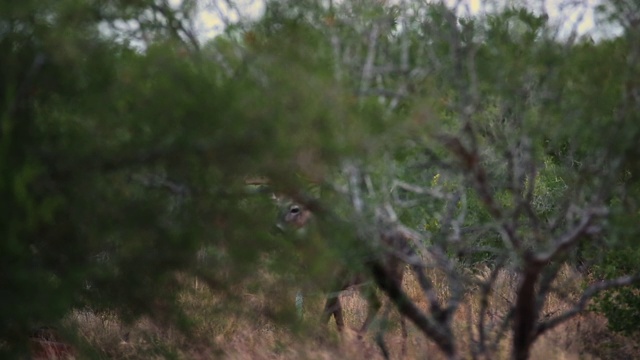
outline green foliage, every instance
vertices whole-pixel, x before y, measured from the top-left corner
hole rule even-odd
[[[328,47],[315,28],[278,14],[255,28],[259,42],[241,51],[248,60],[231,63],[236,75],[231,79],[222,65],[206,59],[206,53],[190,53],[161,19],[153,40],[141,52],[98,31],[99,22],[121,19],[146,22],[145,12],[155,10],[150,1],[101,7],[89,1],[3,4],[1,48],[2,119],[0,157],[1,248],[0,350],[9,352],[25,342],[31,326],[57,323],[74,308],[87,307],[95,311],[116,311],[130,320],[144,314],[166,319],[181,319],[177,305],[178,272],[207,277],[223,291],[260,268],[264,253],[283,248],[282,260],[297,250],[282,246],[285,239],[268,234],[274,220],[271,201],[265,196],[247,194],[242,180],[249,174],[265,174],[284,184],[301,184],[299,173],[308,178],[324,178],[328,166],[343,156],[376,150],[377,145],[366,142],[370,127],[381,133],[380,121],[364,122],[355,101],[333,81]],[[208,266],[201,266],[196,259],[196,251],[204,248]],[[365,110],[372,121],[378,112],[373,104]]]
[[[640,318],[640,295],[638,286],[632,286],[610,291],[603,294],[598,298],[594,305],[594,309],[604,314],[608,320],[608,325],[612,330],[621,332],[627,334],[637,333],[640,329],[637,322]],[[615,247],[606,254],[600,266],[596,268],[596,273],[607,278],[614,278],[623,274],[635,272],[639,264],[638,260],[639,256],[638,249],[636,244],[628,244],[622,247]]]
[[[193,1],[175,10],[158,2],[7,1],[0,5],[0,315],[0,350],[10,353],[24,345],[29,327],[57,323],[76,308],[116,312],[132,320],[144,315],[189,326],[178,305],[179,275],[206,278],[215,292],[226,293],[262,271],[324,284],[333,281],[333,270],[342,263],[359,270],[369,249],[354,235],[368,224],[339,190],[350,184],[339,168],[347,163],[361,164],[373,180],[364,196],[367,204],[400,203],[399,218],[462,263],[489,262],[509,256],[516,265],[524,251],[550,249],[555,236],[577,221],[567,208],[586,206],[596,199],[607,206],[609,215],[602,234],[588,239],[573,254],[576,261],[592,261],[598,277],[609,278],[637,272],[638,157],[638,89],[637,40],[632,31],[614,39],[568,44],[556,39],[546,16],[515,7],[481,17],[460,18],[444,5],[409,4],[410,9],[350,0],[325,8],[317,1],[269,1],[264,17],[252,23],[237,24],[199,49],[180,22],[193,14]],[[323,205],[329,207],[303,240],[270,234],[275,208],[266,194],[248,191],[243,180],[250,175],[268,176],[277,191],[303,197],[312,183],[321,190]],[[597,303],[615,330],[634,331],[640,303],[636,287],[605,294]],[[523,249],[509,249],[499,228],[507,222],[524,241]],[[433,191],[417,194],[391,187],[399,179]],[[113,29],[125,21],[139,25],[131,34]],[[462,239],[453,239],[451,217],[464,232]],[[523,213],[523,200],[531,204],[533,216]],[[474,148],[476,158],[463,152]]]

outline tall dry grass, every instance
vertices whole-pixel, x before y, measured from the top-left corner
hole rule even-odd
[[[305,319],[296,322],[293,304],[295,289],[286,286],[268,275],[263,275],[261,291],[249,292],[240,284],[233,298],[215,294],[205,288],[186,286],[181,296],[181,302],[192,326],[188,335],[145,319],[125,326],[113,315],[97,315],[90,312],[75,312],[69,320],[79,328],[85,342],[97,357],[119,359],[158,359],[169,358],[202,359],[222,358],[229,359],[383,359],[373,339],[376,331],[384,327],[385,340],[393,358],[400,358],[403,341],[399,326],[399,316],[393,309],[388,318],[380,317],[364,339],[358,340],[355,330],[363,323],[368,305],[356,290],[344,292],[341,296],[348,330],[339,335],[332,321],[327,329],[319,321],[324,302],[322,293],[312,293],[305,298]],[[640,359],[639,338],[626,337],[607,330],[606,318],[594,313],[585,313],[544,334],[533,346],[531,359]],[[471,290],[452,321],[462,358],[471,358],[470,348],[473,337],[477,337],[479,298],[475,292]],[[561,290],[549,297],[542,316],[552,316],[568,308],[581,289],[585,278],[568,267],[564,267],[554,287]],[[513,299],[517,278],[506,270],[498,275],[490,300],[491,311],[486,321],[500,321]],[[443,358],[435,345],[409,323],[406,358],[438,359]],[[427,305],[414,278],[408,273],[402,286],[416,304],[426,311]],[[489,359],[508,359],[510,340],[506,335]],[[444,276],[432,275],[441,298],[448,296]],[[488,276],[488,269],[476,269],[475,276]]]

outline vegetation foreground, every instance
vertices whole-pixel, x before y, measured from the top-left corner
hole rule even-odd
[[[231,0],[29,0],[0,2],[0,358],[436,358],[451,359],[638,358],[640,319],[640,48],[640,2],[630,0],[562,1],[563,17],[541,2],[483,2],[476,13],[467,1],[265,0],[260,14],[246,15],[249,5]],[[221,22],[217,35],[206,39],[197,21],[206,10]],[[592,10],[595,28],[583,34],[577,21]],[[369,304],[351,290],[336,296],[355,283]],[[407,343],[403,339],[403,322],[410,324]],[[342,314],[349,328],[340,333]],[[326,329],[322,316],[333,318]]]
[[[346,322],[351,329],[341,335],[337,333],[333,323],[325,329],[319,321],[324,298],[318,294],[310,299],[304,322],[295,330],[270,316],[269,309],[278,306],[267,294],[242,293],[243,302],[250,305],[251,313],[246,316],[231,316],[219,314],[221,321],[213,321],[207,316],[221,299],[206,289],[189,282],[181,296],[181,304],[192,317],[195,324],[194,332],[186,336],[145,318],[126,327],[114,316],[99,317],[94,314],[78,312],[67,318],[68,323],[80,330],[82,340],[105,357],[122,359],[163,358],[170,352],[179,358],[198,359],[222,358],[231,359],[383,359],[382,354],[375,343],[373,331],[363,339],[358,339],[355,329],[365,320],[366,303],[356,290],[344,292],[341,296],[346,312]],[[532,350],[531,359],[633,359],[640,356],[637,336],[624,336],[608,329],[606,318],[596,313],[587,312],[562,325],[539,340]],[[564,268],[557,282],[567,290],[564,298],[551,298],[543,313],[551,315],[565,310],[578,294],[581,284],[587,280],[570,268]],[[434,345],[424,342],[418,330],[410,326],[405,358],[443,359]],[[474,315],[479,304],[473,299],[467,299],[455,319],[455,330],[465,342],[478,320]],[[494,308],[497,313],[508,311],[507,303],[512,301],[516,279],[514,274],[505,273],[500,275],[493,301],[499,304]],[[403,340],[397,323],[398,314],[393,312],[385,334],[392,358],[400,358]],[[403,285],[412,298],[426,311],[428,304],[421,300],[420,290],[413,278],[408,278]],[[509,340],[505,339],[492,358],[497,359],[509,359]],[[129,334],[126,342],[122,339],[125,333]],[[483,276],[482,270],[476,276]],[[472,355],[465,354],[464,359]],[[293,301],[288,305],[293,308]]]

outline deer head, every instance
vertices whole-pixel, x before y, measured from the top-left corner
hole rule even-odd
[[[302,228],[306,226],[309,221],[312,217],[312,213],[307,209],[303,206],[298,204],[293,203],[285,206],[278,219],[277,226],[280,230],[284,231],[287,229],[292,229],[297,230]]]

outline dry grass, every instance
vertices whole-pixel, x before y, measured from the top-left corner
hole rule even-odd
[[[192,331],[188,336],[145,319],[129,326],[122,326],[114,316],[98,316],[94,314],[77,312],[71,317],[98,358],[131,359],[156,359],[169,358],[202,359],[220,358],[229,359],[383,359],[372,337],[379,324],[361,341],[352,329],[338,335],[333,322],[327,330],[318,323],[324,300],[322,294],[312,294],[305,299],[305,320],[294,325],[293,297],[295,292],[265,275],[268,290],[260,293],[243,293],[239,285],[237,297],[232,299],[217,296],[208,290],[187,286],[182,297],[182,303],[191,321]],[[640,359],[639,339],[625,337],[607,330],[606,319],[596,314],[588,313],[573,319],[542,336],[533,347],[531,359]],[[460,349],[470,349],[471,336],[476,336],[477,315],[479,304],[475,292],[471,292],[456,314],[453,324]],[[542,315],[557,314],[570,305],[566,302],[578,293],[582,278],[566,267],[555,285],[563,291],[550,297]],[[499,275],[494,287],[491,302],[492,312],[487,321],[499,321],[511,300],[516,281],[515,277],[505,272]],[[443,358],[435,345],[410,324],[406,358],[438,359]],[[347,325],[354,329],[361,325],[366,315],[366,303],[355,290],[341,294]],[[402,342],[398,321],[400,316],[393,311],[389,317],[385,339],[393,358],[400,358]],[[426,310],[427,304],[421,299],[420,289],[409,274],[405,280],[404,288],[420,307]],[[508,359],[510,339],[505,338],[490,359]],[[434,278],[441,297],[446,298],[447,294],[444,279],[436,274]],[[129,336],[127,343],[121,337],[128,332]],[[470,353],[462,352],[463,358],[470,358]],[[477,276],[486,276],[485,272],[479,270]],[[230,301],[236,305],[228,307]]]

